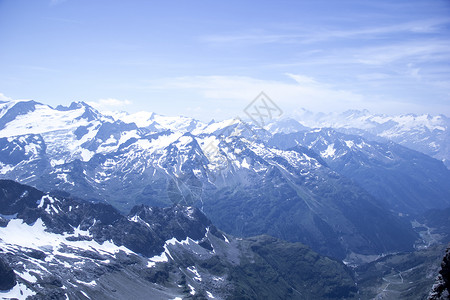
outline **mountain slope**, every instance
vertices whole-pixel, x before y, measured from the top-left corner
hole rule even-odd
[[[341,133],[335,130],[325,128],[318,130],[311,130],[287,134],[275,134],[268,144],[284,149],[288,149],[297,145],[303,146],[319,154],[321,159],[333,170],[355,181],[379,200],[384,205],[397,213],[410,214],[418,214],[428,209],[450,207],[450,171],[439,161],[423,154],[391,142],[386,143],[374,142],[358,136]]]
[[[10,274],[13,268],[15,276],[2,277],[0,296],[5,298],[17,296],[23,299],[28,295],[38,299],[125,299],[134,298],[173,299],[177,297],[189,299],[259,299],[267,297],[271,299],[353,299],[357,290],[350,272],[343,264],[315,253],[303,245],[286,243],[270,237],[264,236],[247,239],[236,239],[217,230],[199,210],[190,207],[152,208],[144,206],[135,207],[128,216],[124,216],[107,204],[97,204],[52,196],[15,182],[2,180],[0,184],[0,250],[0,274]]]
[[[359,296],[361,300],[378,299],[385,299],[389,300],[404,299],[418,300],[422,299],[426,299],[431,290],[436,277],[438,273],[440,264],[442,260],[442,256],[445,251],[445,245],[436,245],[425,249],[409,253],[403,253],[388,255],[370,263],[359,266],[355,268],[355,275],[360,291]]]
[[[292,241],[300,241],[306,243],[322,253],[343,258],[350,252],[369,254],[410,249],[416,237],[404,222],[396,219],[387,211],[381,207],[363,190],[331,171],[317,160],[309,156],[309,152],[303,149],[288,151],[270,150],[262,145],[236,140],[219,139],[225,163],[215,174],[210,172],[207,159],[201,151],[201,147],[195,138],[183,135],[178,140],[191,142],[168,145],[160,154],[153,156],[140,147],[138,141],[118,152],[105,155],[97,154],[88,162],[75,161],[57,168],[48,168],[32,183],[50,190],[56,186],[83,198],[106,199],[125,208],[137,202],[165,206],[175,203],[195,204],[203,208],[206,214],[221,228],[230,233],[246,236],[268,233]],[[23,170],[31,170],[30,164],[26,163]],[[158,161],[158,166],[148,164],[152,161]],[[230,157],[235,160],[228,164]],[[32,174],[40,174],[34,170]],[[199,161],[204,163],[189,163]]]
[[[124,212],[136,205],[143,204],[163,207],[175,204],[193,205],[203,210],[217,226],[227,232],[242,236],[269,234],[291,241],[301,241],[323,254],[343,258],[353,253],[374,254],[410,250],[417,237],[409,224],[391,213],[361,187],[332,170],[315,152],[303,147],[282,150],[267,143],[271,136],[269,132],[238,120],[215,122],[205,125],[181,118],[179,122],[152,114],[148,118],[148,128],[106,117],[83,103],[74,103],[69,107],[54,109],[42,104],[33,103],[34,110],[6,120],[6,131],[1,130],[0,178],[13,179],[48,191],[59,190],[84,199],[109,202]],[[186,125],[193,122],[195,128],[189,133]],[[35,124],[36,118],[42,118],[43,122]]]
[[[441,160],[449,167],[450,165],[450,119],[443,115],[438,115],[434,116],[426,114],[422,115],[408,114],[392,116],[381,114],[372,114],[366,110],[361,111],[355,110],[351,110],[341,113],[314,113],[304,110],[296,113],[294,117],[303,125],[312,128],[333,128],[345,133],[361,135],[371,140],[389,140]]]

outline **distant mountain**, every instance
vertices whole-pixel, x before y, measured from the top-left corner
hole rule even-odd
[[[216,229],[206,217],[197,209],[190,207],[153,208],[145,206],[135,206],[126,217],[109,205],[56,197],[12,181],[0,180],[0,296],[4,299],[14,298],[25,299],[28,295],[35,299],[224,299],[357,299],[357,289],[350,270],[344,264],[319,255],[304,245],[287,243],[267,236],[254,237],[249,239],[237,239]]]
[[[125,212],[135,205],[144,204],[163,207],[175,204],[196,205],[220,228],[229,233],[241,236],[268,234],[294,242],[303,242],[322,254],[343,258],[354,253],[367,255],[410,250],[418,237],[408,222],[394,214],[377,199],[357,184],[331,169],[320,155],[308,148],[298,146],[288,149],[268,145],[272,133],[238,120],[229,120],[204,124],[194,120],[157,117],[154,113],[145,118],[147,127],[143,127],[104,116],[84,103],[74,103],[68,107],[54,108],[33,102],[32,109],[18,110],[13,107],[31,105],[18,102],[14,104],[4,104],[5,115],[10,116],[4,121],[5,127],[0,132],[2,149],[0,153],[1,178],[11,179],[50,191],[55,190],[68,192],[74,196],[95,201],[107,201]]]
[[[312,128],[333,128],[346,133],[355,134],[360,135],[373,140],[380,139],[389,140],[418,151],[443,161],[450,168],[450,118],[443,115],[438,115],[434,116],[427,114],[422,115],[408,114],[394,116],[390,116],[381,114],[372,114],[366,110],[361,111],[355,110],[351,110],[341,113],[315,113],[305,110],[301,110],[293,114],[293,118],[298,121],[304,126]]]
[[[282,119],[275,121],[277,122],[272,122],[265,126],[265,129],[272,133],[272,134],[283,133],[288,134],[290,133],[308,130],[311,129],[305,126],[304,126],[299,122],[291,118],[284,118]]]
[[[445,167],[443,163],[426,155],[391,142],[384,143],[380,142],[375,142],[360,136],[345,134],[333,129],[324,128],[322,129],[308,130],[286,134],[280,133],[273,136],[267,144],[283,149],[289,149],[299,145],[315,152],[333,170],[355,181],[379,200],[384,205],[397,213],[408,214],[419,214],[428,209],[444,208],[450,206],[450,170]]]

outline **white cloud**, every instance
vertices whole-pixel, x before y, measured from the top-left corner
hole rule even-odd
[[[428,62],[426,63],[449,60],[450,54],[450,43],[447,41],[438,42],[426,41],[421,41],[419,42],[412,42],[389,45],[359,49],[355,55],[356,62],[368,65],[383,65],[390,64],[402,60],[421,62]]]
[[[12,98],[6,96],[2,93],[0,93],[0,101],[12,101]]]
[[[149,97],[168,94],[174,99],[167,111],[175,108],[182,112],[201,119],[210,118],[220,119],[243,115],[242,110],[263,90],[281,109],[285,115],[301,108],[317,112],[340,112],[350,109],[367,109],[376,113],[443,113],[448,114],[449,106],[444,104],[436,111],[437,106],[430,107],[429,103],[419,101],[415,98],[394,94],[384,93],[375,87],[370,89],[365,93],[359,91],[364,90],[359,81],[363,81],[363,87],[367,87],[367,82],[381,84],[390,79],[392,74],[382,73],[363,73],[355,80],[353,89],[338,87],[333,84],[327,83],[305,75],[288,73],[284,79],[276,80],[259,79],[245,76],[194,76],[167,78],[149,81],[147,85],[136,87],[146,91]],[[409,76],[420,76],[420,70],[414,67],[409,70]],[[197,110],[192,109],[194,102]]]
[[[357,108],[361,106],[363,98],[362,96],[351,91],[336,89],[329,85],[317,81],[310,77],[298,74],[286,74],[290,80],[285,81],[265,80],[242,76],[198,76],[169,78],[152,81],[146,88],[150,90],[167,90],[173,92],[177,90],[183,91],[183,94],[193,93],[207,102],[214,100],[215,103],[230,103],[237,108],[243,107],[257,96],[262,90],[285,111],[295,108],[303,107],[315,111],[323,111],[340,110],[346,107]]]
[[[99,99],[98,101],[94,102],[88,102],[88,104],[97,109],[112,109],[123,108],[127,106],[132,104],[132,102],[128,100],[121,100],[113,98],[107,98],[105,99]]]
[[[295,80],[298,84],[302,85],[313,85],[317,86],[318,84],[318,82],[314,79],[311,77],[306,76],[297,74],[286,73],[286,75]]]
[[[388,37],[395,34],[422,33],[434,33],[443,29],[442,28],[450,23],[450,18],[436,18],[434,19],[426,19],[390,25],[361,28],[356,28],[352,27],[336,30],[320,26],[304,28],[303,26],[294,26],[290,27],[282,26],[283,29],[280,33],[280,28],[268,28],[265,30],[249,30],[245,32],[237,32],[234,34],[219,34],[203,36],[199,39],[205,42],[213,44],[234,44],[239,45],[252,44],[293,43],[306,44],[343,39],[374,39],[378,37]]]

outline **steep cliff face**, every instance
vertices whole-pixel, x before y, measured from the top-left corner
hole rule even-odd
[[[433,287],[428,299],[431,300],[439,300],[450,299],[450,246],[446,249],[446,253],[442,261],[441,265],[441,269],[437,278],[436,282]]]

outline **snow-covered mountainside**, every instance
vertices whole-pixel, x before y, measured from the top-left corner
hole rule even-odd
[[[265,236],[248,239],[237,239],[218,231],[199,210],[191,207],[152,208],[144,206],[136,206],[126,217],[109,205],[62,198],[43,193],[31,187],[0,179],[0,298],[5,299],[229,299],[306,299],[324,299],[341,298],[352,299],[356,296],[357,288],[349,270],[344,264],[319,255],[301,244],[291,244]]]
[[[120,114],[113,117],[103,115],[85,103],[74,103],[68,107],[52,108],[43,104],[29,101],[2,103],[0,118],[0,178],[11,179],[62,195],[66,193],[85,199],[110,203],[124,212],[136,205],[144,204],[162,207],[178,204],[198,207],[220,228],[229,233],[242,236],[269,234],[286,240],[303,242],[318,252],[340,258],[356,254],[378,254],[412,249],[414,242],[418,237],[407,220],[397,215],[427,208],[437,208],[450,205],[447,195],[450,174],[441,162],[403,147],[376,143],[362,137],[351,145],[347,135],[333,135],[333,145],[343,145],[342,149],[328,148],[332,145],[300,143],[295,134],[308,130],[297,122],[281,122],[270,127],[276,134],[238,120],[228,120],[206,124],[186,117],[164,117],[152,113]],[[404,195],[399,191],[395,194],[401,201],[381,197],[376,191],[392,188],[387,181],[375,180],[381,171],[392,170],[398,187],[407,190],[413,184],[399,169],[411,170],[425,191],[433,191],[432,196],[424,197]],[[357,169],[359,165],[369,165],[364,170],[365,178],[375,178],[367,183],[357,181],[349,169]],[[336,154],[340,163],[350,160],[355,163],[334,165],[330,159]],[[274,142],[277,135],[282,135],[282,143]],[[428,181],[423,179],[434,172]],[[310,130],[312,137],[317,130]],[[346,151],[356,154],[344,155]],[[378,165],[378,159],[385,163]]]
[[[444,208],[449,206],[450,188],[450,172],[440,161],[392,142],[375,142],[356,135],[345,134],[329,128],[303,131],[286,134],[280,133],[274,135],[268,143],[281,149],[288,149],[300,145],[318,153],[331,169],[353,180],[363,187],[393,211],[404,214],[417,214],[431,208]]]
[[[372,114],[366,110],[360,111],[356,110],[352,110],[341,113],[313,113],[309,111],[303,110],[293,116],[301,125],[313,128],[323,128],[325,127],[334,128],[342,132],[361,135],[372,140],[382,139],[389,140],[418,151],[443,161],[450,168],[450,118],[443,115],[438,115],[434,116],[426,114],[422,115],[408,114],[393,116],[378,114]],[[288,121],[283,120],[284,124]]]

